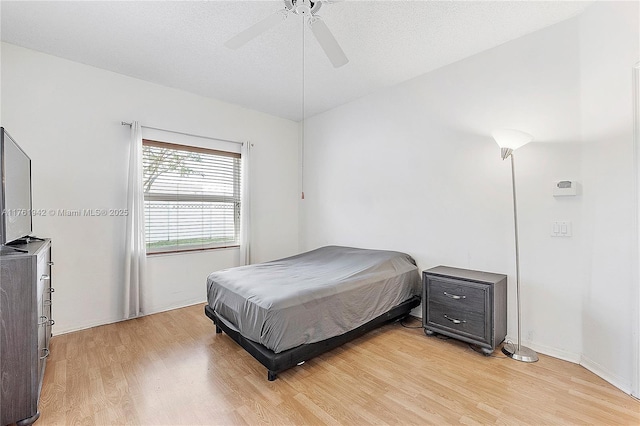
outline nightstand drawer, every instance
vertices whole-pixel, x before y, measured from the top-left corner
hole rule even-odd
[[[488,288],[486,285],[480,285],[452,279],[436,277],[429,277],[430,281],[427,294],[428,299],[428,303],[436,303],[448,307],[454,311],[475,312],[483,316],[485,311],[488,298],[487,292]]]
[[[486,332],[486,327],[484,314],[467,310],[458,310],[454,309],[449,305],[445,305],[431,302],[429,305],[427,323],[428,325],[435,326],[447,329],[456,333],[462,333],[468,335],[468,337],[484,341],[488,341],[488,336]]]

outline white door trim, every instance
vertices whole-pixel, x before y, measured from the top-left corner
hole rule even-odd
[[[633,275],[636,293],[635,298],[636,303],[634,311],[636,325],[633,331],[634,345],[633,364],[632,393],[636,398],[640,398],[640,62],[634,66],[632,71],[633,77],[633,92],[634,148],[634,198],[635,218],[634,267]]]

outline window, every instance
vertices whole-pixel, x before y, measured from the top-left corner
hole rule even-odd
[[[240,217],[240,154],[188,146],[153,141],[144,139],[143,144],[143,187],[144,191],[146,243],[148,253],[164,253],[235,246],[239,245]]]

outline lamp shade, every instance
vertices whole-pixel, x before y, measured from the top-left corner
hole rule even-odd
[[[520,147],[532,141],[533,140],[533,136],[527,133],[520,131],[512,129],[500,129],[492,132],[492,136],[501,148],[508,148],[511,150],[515,150]]]

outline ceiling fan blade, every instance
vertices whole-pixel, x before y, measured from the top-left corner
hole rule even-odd
[[[238,49],[250,41],[278,24],[288,17],[288,10],[284,9],[285,10],[280,10],[236,35],[230,39],[225,44],[226,47],[232,49]]]
[[[310,19],[309,24],[313,33],[327,56],[335,68],[341,67],[349,62],[349,61],[344,52],[327,26],[321,18],[317,16],[314,16]]]

